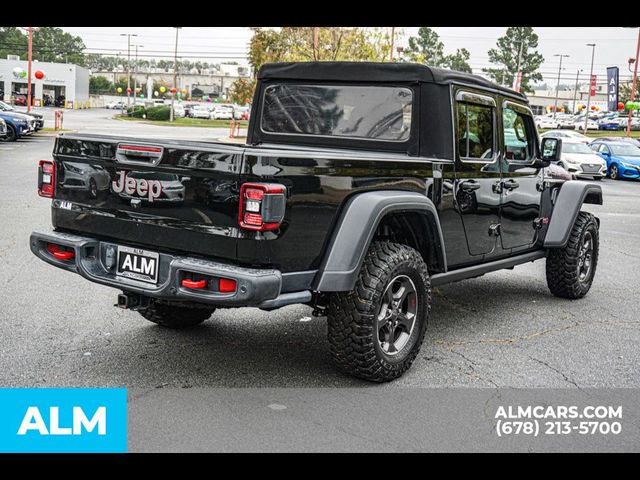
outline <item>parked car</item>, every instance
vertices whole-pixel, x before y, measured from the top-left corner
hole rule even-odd
[[[574,119],[574,127],[576,131],[584,130],[585,122],[584,116]],[[587,130],[598,130],[599,126],[598,121],[595,119],[589,118],[587,121]]]
[[[229,120],[233,119],[233,108],[222,105],[215,105],[211,112],[211,118],[217,120]]]
[[[174,116],[177,117],[183,118],[186,116],[186,112],[185,107],[181,104],[175,104],[174,107]]]
[[[574,116],[567,114],[557,114],[556,119],[558,121],[559,129],[569,129],[574,130],[575,128],[575,120]]]
[[[592,178],[595,180],[599,180],[606,176],[607,170],[607,165],[605,161],[592,150],[589,146],[584,143],[570,140],[563,140],[561,150],[561,156],[558,165],[565,169],[574,178]]]
[[[121,110],[126,108],[126,102],[122,101],[123,100],[119,100],[117,101],[112,101],[105,104],[105,108],[110,109],[114,109]]]
[[[565,130],[552,130],[542,133],[540,138],[557,138],[566,139],[570,141],[577,141],[586,144],[590,144],[590,138],[580,133],[575,131]]]
[[[35,131],[36,125],[36,121],[33,117],[25,115],[21,113],[10,111],[0,111],[0,117],[5,121],[7,128],[7,132],[5,136],[5,141],[14,141],[24,136],[30,135]]]
[[[598,130],[621,130],[619,119],[617,115],[609,115],[604,117],[598,121]]]
[[[13,100],[14,105],[22,106],[26,106],[27,104],[27,96],[23,94],[14,93],[14,102]]]
[[[619,116],[618,119],[619,129],[622,130],[626,130],[628,126],[628,122],[629,120],[627,116]],[[634,131],[640,130],[640,118],[634,117],[632,117],[631,122],[631,130]]]
[[[208,105],[204,104],[200,104],[195,106],[191,109],[191,114],[192,118],[211,119],[212,117],[211,113],[211,109]]]
[[[217,309],[251,306],[270,311],[290,304],[307,304],[317,317],[326,318],[329,352],[339,370],[370,381],[387,382],[402,376],[419,355],[434,303],[433,287],[544,259],[547,285],[553,296],[575,300],[587,295],[595,275],[599,252],[599,219],[583,209],[583,203],[603,204],[600,184],[558,179],[546,181],[552,163],[560,159],[562,139],[550,138],[539,140],[526,96],[477,76],[409,63],[311,62],[265,64],[257,75],[255,110],[244,145],[148,138],[138,140],[117,135],[65,134],[54,143],[53,159],[39,162],[38,194],[50,198],[54,231],[33,231],[28,245],[40,260],[118,291],[117,305],[166,328],[185,328],[205,322]],[[61,188],[58,174],[67,162],[102,165],[113,180],[105,198],[92,199],[88,192],[75,197]],[[168,181],[187,202],[156,203],[166,191]],[[500,314],[518,321],[520,313],[510,306]],[[56,295],[87,297],[87,292],[67,290]],[[31,270],[29,282],[42,282],[37,269]],[[138,173],[127,176],[140,162],[145,164]]]
[[[622,142],[629,143],[638,147],[640,147],[640,139],[631,137],[597,137],[589,143],[593,144],[605,142]]]
[[[561,127],[559,121],[548,115],[541,116],[535,117],[535,122],[538,129],[557,129]]]
[[[36,111],[32,110],[29,112],[16,110],[14,106],[8,104],[0,100],[0,111],[14,112],[23,114],[32,117],[35,121],[35,131],[38,131],[44,128],[44,116]]]
[[[614,180],[625,178],[636,179],[640,178],[640,148],[629,143],[618,141],[613,142],[609,141],[600,141],[591,143],[590,147],[607,162],[607,173],[610,178]]]
[[[6,122],[3,120],[5,119],[0,118],[0,142],[4,141],[6,137],[7,133],[7,129]]]
[[[190,117],[193,115],[191,115],[193,108],[200,104],[197,102],[182,102],[182,104],[185,110],[185,115],[186,117]]]

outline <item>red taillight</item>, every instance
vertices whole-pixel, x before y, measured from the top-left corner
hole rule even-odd
[[[285,186],[278,184],[270,184],[246,183],[241,185],[240,194],[239,215],[238,219],[240,227],[247,230],[264,231],[274,230],[280,227],[284,217],[285,207]]]
[[[237,287],[237,283],[235,279],[220,278],[219,285],[219,291],[222,293],[231,293],[235,292]]]
[[[47,251],[52,254],[53,257],[60,260],[70,260],[74,259],[75,255],[74,250],[66,250],[62,246],[54,244],[47,244]]]
[[[53,198],[55,191],[55,179],[56,181],[55,165],[54,161],[48,160],[40,160],[38,167],[38,195],[49,198]]]

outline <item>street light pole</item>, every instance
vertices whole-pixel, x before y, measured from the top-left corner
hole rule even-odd
[[[556,89],[556,92],[554,104],[554,108],[553,119],[555,120],[556,116],[559,91],[560,80],[562,67],[562,62],[563,58],[568,57],[569,57],[569,55],[561,54],[554,54],[555,57],[560,57],[559,69],[558,74]]]
[[[577,93],[578,89],[579,75],[582,70],[583,69],[577,69],[575,86],[574,90],[574,94],[572,112],[575,116],[576,110],[576,105]]]
[[[639,28],[637,45],[636,54],[632,84],[631,98],[630,101],[634,103],[635,99],[637,82],[638,67],[638,63],[640,54],[640,28]],[[626,132],[626,136],[630,137],[632,118],[633,110],[629,109],[629,114]]]
[[[142,48],[144,46],[136,44],[135,46],[134,44],[135,50],[135,56],[134,77],[134,87],[133,92],[134,102],[134,106],[136,103],[137,89],[137,85],[138,63],[138,47]]]
[[[32,45],[33,27],[28,27],[28,71],[27,94],[27,113],[29,113],[31,109],[32,97],[31,93],[32,89],[32,83],[31,79],[32,73]]]
[[[177,68],[178,70],[177,61],[178,38],[178,34],[181,27],[173,27],[177,29],[176,30],[175,46],[174,55],[174,67],[173,84],[173,88],[177,89]],[[174,102],[176,94],[172,94],[171,97],[170,119],[170,123],[174,121]]]
[[[127,47],[128,45],[127,54],[127,107],[131,106],[130,105],[130,89],[131,91],[130,76],[131,67],[130,62],[130,52],[131,46],[130,39],[132,36],[137,38],[137,34],[120,34],[120,36],[127,36]]]
[[[585,120],[583,134],[586,134],[588,129],[588,122],[590,106],[591,94],[591,84],[593,77],[593,70],[595,50],[596,44],[594,43],[586,44],[586,46],[592,47],[592,52],[590,72],[589,81],[589,93],[587,99],[587,110],[585,116]]]

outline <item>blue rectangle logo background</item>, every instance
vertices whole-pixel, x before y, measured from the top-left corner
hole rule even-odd
[[[123,453],[127,451],[127,389],[121,388],[0,388],[0,452],[5,453]],[[22,435],[17,434],[24,423],[29,426]],[[104,423],[104,433],[100,434],[100,422]],[[95,424],[91,425],[91,420],[96,420]],[[101,412],[105,412],[103,421]]]

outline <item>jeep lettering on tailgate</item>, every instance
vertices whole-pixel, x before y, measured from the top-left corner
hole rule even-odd
[[[162,183],[157,180],[138,179],[128,176],[128,172],[120,171],[118,174],[118,179],[112,182],[112,188],[115,193],[124,193],[128,195],[136,195],[140,197],[145,197],[149,202],[153,202],[155,199],[159,198],[162,192]]]

